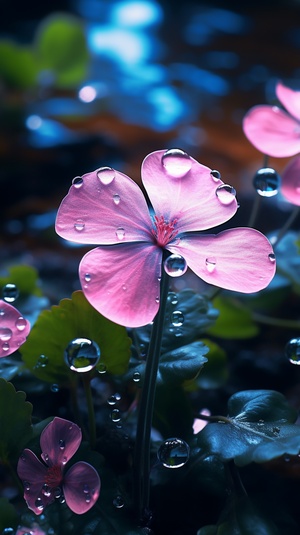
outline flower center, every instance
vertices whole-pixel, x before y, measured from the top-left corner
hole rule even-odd
[[[178,231],[174,229],[179,219],[175,219],[169,222],[165,221],[164,216],[158,216],[154,215],[154,223],[156,228],[152,230],[154,236],[155,236],[158,246],[165,247],[169,242],[173,240],[178,233]]]
[[[59,465],[55,465],[48,468],[45,479],[45,484],[51,488],[59,487],[61,483],[63,478],[62,475],[62,471],[60,466]]]

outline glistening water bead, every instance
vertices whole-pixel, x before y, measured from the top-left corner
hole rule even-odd
[[[190,448],[188,444],[183,440],[175,437],[176,438],[168,438],[159,448],[157,454],[158,460],[167,468],[179,468],[185,465],[189,458],[190,452]]]
[[[292,338],[286,345],[285,350],[285,354],[291,364],[300,365],[300,338]]]
[[[97,176],[100,181],[103,185],[108,185],[112,183],[115,177],[115,170],[110,167],[103,167],[97,170]]]
[[[3,298],[6,302],[11,303],[15,301],[18,297],[19,295],[19,291],[16,285],[11,283],[7,283],[3,288],[2,292]]]
[[[171,149],[166,151],[162,157],[162,164],[165,169],[167,174],[175,178],[180,178],[186,175],[190,170],[192,166],[192,161],[187,153],[179,149]]]
[[[175,254],[170,254],[172,255],[168,256],[164,262],[164,267],[165,271],[169,276],[174,277],[178,277],[183,275],[187,270],[187,264],[185,260],[181,255]]]
[[[75,338],[70,342],[65,350],[64,354],[64,358],[66,363],[72,371],[82,373],[87,372],[93,369],[97,364],[99,360],[100,356],[100,349],[97,343],[89,339],[83,338]]]
[[[259,195],[266,197],[271,197],[277,194],[280,186],[280,177],[276,171],[272,168],[262,168],[257,171],[253,179],[253,185]]]

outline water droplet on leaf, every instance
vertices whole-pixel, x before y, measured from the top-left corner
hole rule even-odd
[[[296,365],[300,365],[300,338],[292,338],[287,344],[285,348],[285,354],[288,359],[291,363]]]
[[[206,268],[209,273],[211,273],[215,270],[216,266],[216,259],[214,258],[207,258],[205,261]]]
[[[223,184],[219,186],[218,186],[215,193],[221,204],[228,205],[232,203],[235,200],[236,196],[236,190],[231,186],[227,184]]]
[[[81,219],[77,219],[74,224],[74,229],[79,232],[83,231],[85,227],[85,224],[83,220]]]
[[[117,402],[121,400],[121,395],[118,393],[117,393],[113,395],[108,398],[107,403],[112,406],[116,404]]]
[[[82,177],[78,177],[80,176],[76,177],[72,180],[72,184],[76,189],[80,189],[83,184],[83,180]]]
[[[176,293],[174,292],[169,292],[168,295],[168,299],[167,297],[168,302],[169,302],[173,305],[177,305],[178,301],[178,298]]]
[[[168,174],[174,178],[178,178],[182,177],[187,174],[190,170],[192,165],[192,161],[187,153],[179,149],[171,149],[166,151],[162,157],[162,164]]]
[[[141,379],[141,375],[140,372],[134,372],[133,375],[133,380],[135,383],[139,383]]]
[[[120,421],[121,419],[121,414],[119,409],[113,409],[111,413],[111,420],[116,423]]]
[[[184,320],[184,316],[182,312],[177,310],[173,312],[171,316],[171,322],[174,327],[181,327],[183,324]]]
[[[120,227],[118,227],[116,231],[116,236],[119,240],[123,240],[125,237],[125,232],[124,228]]]
[[[3,298],[6,302],[11,303],[15,301],[18,297],[19,295],[19,291],[16,285],[11,283],[9,283],[4,286],[2,291],[3,297]]]
[[[8,341],[10,340],[12,336],[12,332],[11,329],[2,327],[0,327],[0,340],[4,341],[2,342]]]
[[[103,363],[99,363],[98,367],[97,365],[97,370],[99,374],[105,374],[107,370],[107,368],[105,364]]]
[[[102,184],[104,185],[108,185],[111,184],[115,177],[115,170],[110,167],[100,167],[97,172],[97,176]]]
[[[124,500],[121,495],[119,495],[115,497],[113,501],[113,505],[117,508],[119,509],[124,507],[125,502],[124,501]]]
[[[114,204],[119,205],[120,201],[121,200],[119,195],[118,194],[114,194],[113,196],[113,200]]]
[[[69,343],[65,351],[64,355],[65,361],[71,370],[81,373],[90,371],[95,367],[99,360],[100,356],[100,351],[99,347],[96,342],[90,340],[85,338],[76,338]]]
[[[43,368],[47,366],[49,360],[47,356],[42,354],[43,355],[40,355],[37,361],[36,366],[37,368],[41,367]]]
[[[257,171],[253,179],[253,183],[254,187],[259,195],[266,197],[271,197],[277,194],[280,184],[280,177],[274,169],[270,168],[262,168]]]
[[[185,260],[181,255],[175,254],[170,254],[172,255],[168,256],[164,262],[164,268],[167,274],[172,277],[178,277],[183,275],[187,270],[187,264]]]
[[[211,170],[210,174],[214,181],[216,181],[216,182],[221,179],[221,173],[217,170]]]
[[[190,452],[190,448],[188,444],[184,440],[177,438],[170,438],[165,440],[163,444],[159,447],[157,454],[158,459],[165,467],[170,468],[179,468],[185,465],[189,458]]]

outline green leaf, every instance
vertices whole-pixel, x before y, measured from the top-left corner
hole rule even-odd
[[[219,316],[214,325],[207,330],[208,333],[215,336],[227,339],[241,339],[253,337],[258,334],[258,328],[252,319],[250,311],[237,300],[231,297],[223,296],[215,298],[214,305],[219,311]]]
[[[17,512],[13,506],[8,500],[7,498],[1,497],[0,500],[0,528],[1,534],[4,529],[8,527],[16,528],[19,522],[18,521],[18,516]]]
[[[197,341],[188,345],[178,348],[166,353],[162,354],[159,365],[157,380],[158,383],[182,383],[183,381],[195,378],[199,373],[204,364],[207,362],[207,358],[203,356],[209,351],[208,347],[204,345],[202,341]]]
[[[2,40],[0,43],[0,78],[10,87],[21,89],[27,89],[35,85],[38,70],[36,64],[36,60],[32,52],[29,48],[20,46],[8,40]]]
[[[0,436],[0,458],[3,463],[10,461],[15,461],[24,446],[32,436],[32,428],[31,421],[32,407],[31,403],[25,401],[26,397],[25,393],[21,391],[17,392],[12,384],[0,378],[0,427],[1,431]]]
[[[19,293],[22,297],[30,295],[34,295],[41,296],[41,291],[38,285],[38,273],[36,269],[31,266],[25,265],[13,265],[8,270],[8,274],[4,276],[0,276],[0,287],[2,287],[9,283],[14,284],[17,286]]]
[[[101,352],[100,364],[106,367],[107,372],[114,374],[121,374],[125,372],[129,363],[131,341],[128,336],[125,328],[110,321],[97,312],[86,299],[82,291],[77,291],[72,294],[72,299],[62,299],[58,305],[51,306],[51,310],[46,310],[41,313],[30,333],[26,342],[21,349],[22,357],[26,365],[38,378],[51,383],[67,384],[74,379],[74,372],[70,370],[64,360],[64,352],[70,341],[76,338],[87,338],[97,343]],[[39,366],[39,357],[44,354],[45,366]]]
[[[207,389],[218,388],[223,385],[227,381],[229,373],[228,370],[226,353],[219,345],[212,341],[207,339],[203,339],[203,343],[208,347],[209,351],[207,355],[207,362],[203,368],[203,369],[197,378],[197,384],[200,388]]]
[[[198,446],[205,451],[217,455],[225,462],[233,458],[237,465],[242,466],[253,462],[262,463],[286,454],[298,455],[300,447],[300,426],[293,424],[297,415],[296,411],[290,407],[282,394],[271,390],[255,390],[240,392],[234,395],[229,400],[228,405],[229,417],[223,417],[216,423],[209,423],[198,435]]]

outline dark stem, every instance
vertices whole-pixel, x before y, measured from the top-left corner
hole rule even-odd
[[[134,474],[134,501],[140,520],[145,515],[149,509],[150,479],[150,459],[151,431],[155,397],[156,381],[161,349],[162,340],[169,284],[169,277],[162,266],[160,293],[160,307],[154,320],[146,363],[144,379],[139,405],[138,417],[133,466]],[[169,253],[164,251],[163,256],[163,262]]]
[[[92,394],[90,382],[91,380],[89,373],[82,373],[82,380],[84,388],[87,405],[88,413],[89,427],[89,431],[90,443],[91,449],[95,449],[96,443],[96,427],[94,407]]]

